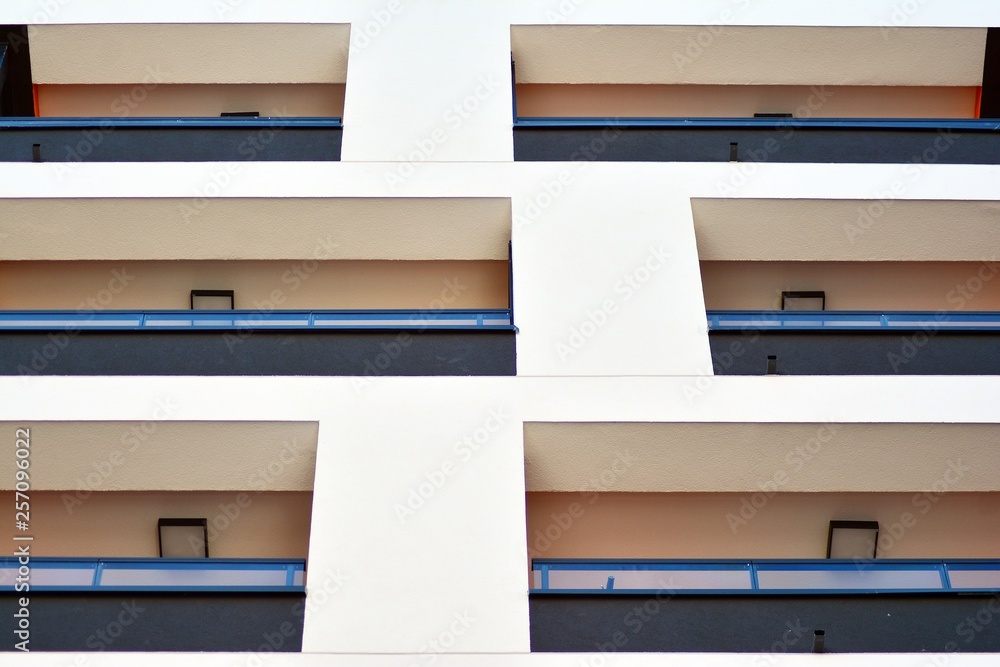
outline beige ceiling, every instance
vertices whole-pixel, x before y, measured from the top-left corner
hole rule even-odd
[[[261,83],[346,83],[350,25],[342,24],[107,24],[101,25],[32,25],[29,33],[33,82],[37,84],[74,84]]]
[[[1000,424],[643,423],[525,423],[524,430],[527,491],[706,492],[756,492],[783,473],[784,482],[773,488],[778,491],[1000,491]],[[949,472],[953,463],[962,473]]]
[[[155,490],[234,490],[311,491],[313,487],[318,431],[316,422],[203,422],[147,421],[143,422],[34,422],[2,423],[3,432],[13,435],[18,428],[30,428],[30,482],[32,490],[144,491]],[[13,489],[16,468],[12,442],[9,456],[0,461],[0,490]],[[170,402],[164,402],[158,409],[168,411]]]
[[[510,200],[505,198],[227,198],[208,199],[139,198],[103,199],[13,199],[0,202],[0,260],[240,259],[506,260],[511,228]]]
[[[981,86],[986,34],[986,28],[918,28],[766,26],[616,26],[522,25],[511,27],[511,41],[518,83],[714,84],[832,85],[931,86]]]
[[[1000,243],[1000,201],[861,200],[767,199],[734,199],[694,198],[691,202],[700,260],[886,261],[976,261],[995,260]]]

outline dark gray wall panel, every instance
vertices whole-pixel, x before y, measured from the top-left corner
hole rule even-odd
[[[1000,132],[951,131],[942,133],[935,129],[885,130],[782,128],[733,129],[729,128],[623,128],[613,126],[602,128],[514,128],[514,153],[516,161],[594,161],[721,162],[730,161],[730,143],[738,143],[738,160],[746,162],[849,163],[1000,164]]]
[[[33,161],[32,144],[40,144],[41,160],[48,162],[141,162],[204,161],[336,161],[340,159],[342,128],[320,128],[283,127],[262,121],[260,127],[206,128],[186,128],[166,129],[96,125],[74,129],[0,129],[0,162]]]
[[[687,596],[546,595],[532,594],[530,601],[531,650],[542,652],[656,652],[812,652],[814,630],[824,630],[826,652],[995,652],[1000,651],[1000,598],[987,595],[917,595]]]
[[[217,331],[179,332],[116,331],[69,334],[57,332],[18,332],[0,331],[0,375],[271,375],[370,376],[516,375],[515,333],[511,331],[321,331],[299,332],[258,331],[241,333]]]
[[[30,633],[29,648],[33,651],[225,651],[288,652],[301,651],[305,599],[302,593],[241,594],[169,593],[110,593],[106,592],[50,593],[31,592],[29,605]],[[0,595],[0,631],[6,639],[0,650],[14,650],[16,620],[13,615],[19,609],[15,593]]]
[[[764,332],[714,331],[709,334],[715,375],[764,375],[767,367],[767,356],[775,354],[777,375],[1000,375],[1000,332],[912,332]]]

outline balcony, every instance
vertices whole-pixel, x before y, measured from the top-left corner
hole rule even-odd
[[[0,229],[11,237],[0,251],[0,374],[127,375],[511,375],[515,374],[515,333],[512,304],[511,212],[509,199],[389,198],[219,198],[168,198],[8,200],[0,211]]]
[[[395,310],[258,311],[203,311],[181,310],[133,311],[0,311],[0,375],[338,375],[347,376],[516,375],[515,329],[509,309],[417,311]]]
[[[713,359],[713,370],[716,375],[989,375],[1000,374],[1000,312],[956,312],[788,311],[708,311],[709,338]]]
[[[515,161],[587,161],[998,164],[1000,143],[1000,90],[988,75],[1000,50],[986,45],[1000,42],[1000,31],[994,29],[835,27],[779,26],[528,26],[512,26]]]
[[[0,54],[0,162],[66,162],[333,161],[340,160],[348,46],[350,27],[342,24],[253,24],[225,25],[91,24],[33,26],[29,36],[26,26],[4,26],[0,40],[12,40],[6,58]],[[278,44],[281,48],[262,54],[260,44]]]
[[[713,652],[987,652],[1000,650],[1000,635],[986,630],[974,618],[995,606],[1000,590],[1000,561],[992,560],[665,560],[616,560],[534,559],[535,584],[530,596],[532,650],[546,652],[640,651]]]
[[[304,561],[267,559],[29,558],[30,589],[23,587],[17,558],[6,557],[0,561],[0,588],[5,616],[4,629],[11,637],[17,637],[20,597],[29,597],[30,649],[44,651],[300,651],[305,600]]]

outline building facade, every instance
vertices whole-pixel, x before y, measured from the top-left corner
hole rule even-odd
[[[985,2],[848,2],[822,7],[778,0],[690,2],[379,0],[87,5],[13,0],[0,7],[0,406],[8,447],[0,469],[11,555],[0,566],[10,664],[73,664],[60,650],[95,665],[118,665],[122,651],[167,652],[147,659],[231,664],[383,663],[644,664],[650,660],[749,665],[893,659],[921,664],[986,665],[1000,649],[1000,380],[1000,124],[1000,10]]]

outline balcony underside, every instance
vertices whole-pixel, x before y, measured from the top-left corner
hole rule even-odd
[[[715,375],[765,375],[768,369],[768,356],[775,356],[775,373],[781,375],[1000,375],[1000,332],[912,331],[876,331],[775,332],[767,331],[710,331],[709,338]]]
[[[748,595],[582,595],[532,593],[530,597],[531,650],[538,652],[784,652],[807,653],[813,650],[814,630],[825,630],[825,652],[1000,652],[1000,635],[988,626],[977,632],[967,619],[994,615],[989,605],[997,606],[996,597],[988,594],[957,595],[953,593],[938,594]]]
[[[341,153],[342,127],[339,119],[262,118],[258,119],[119,119],[95,118],[91,119],[4,119],[0,124],[0,162],[136,162],[211,161],[338,161]]]
[[[210,331],[85,331],[74,333],[54,331],[0,331],[0,375],[196,375],[215,376],[238,375],[390,376],[495,376],[516,374],[514,331],[258,331]]]
[[[587,161],[730,162],[973,164],[1000,164],[1000,123],[990,120],[958,121],[820,121],[753,119],[538,119],[518,119],[514,127],[514,153],[516,161]]]

